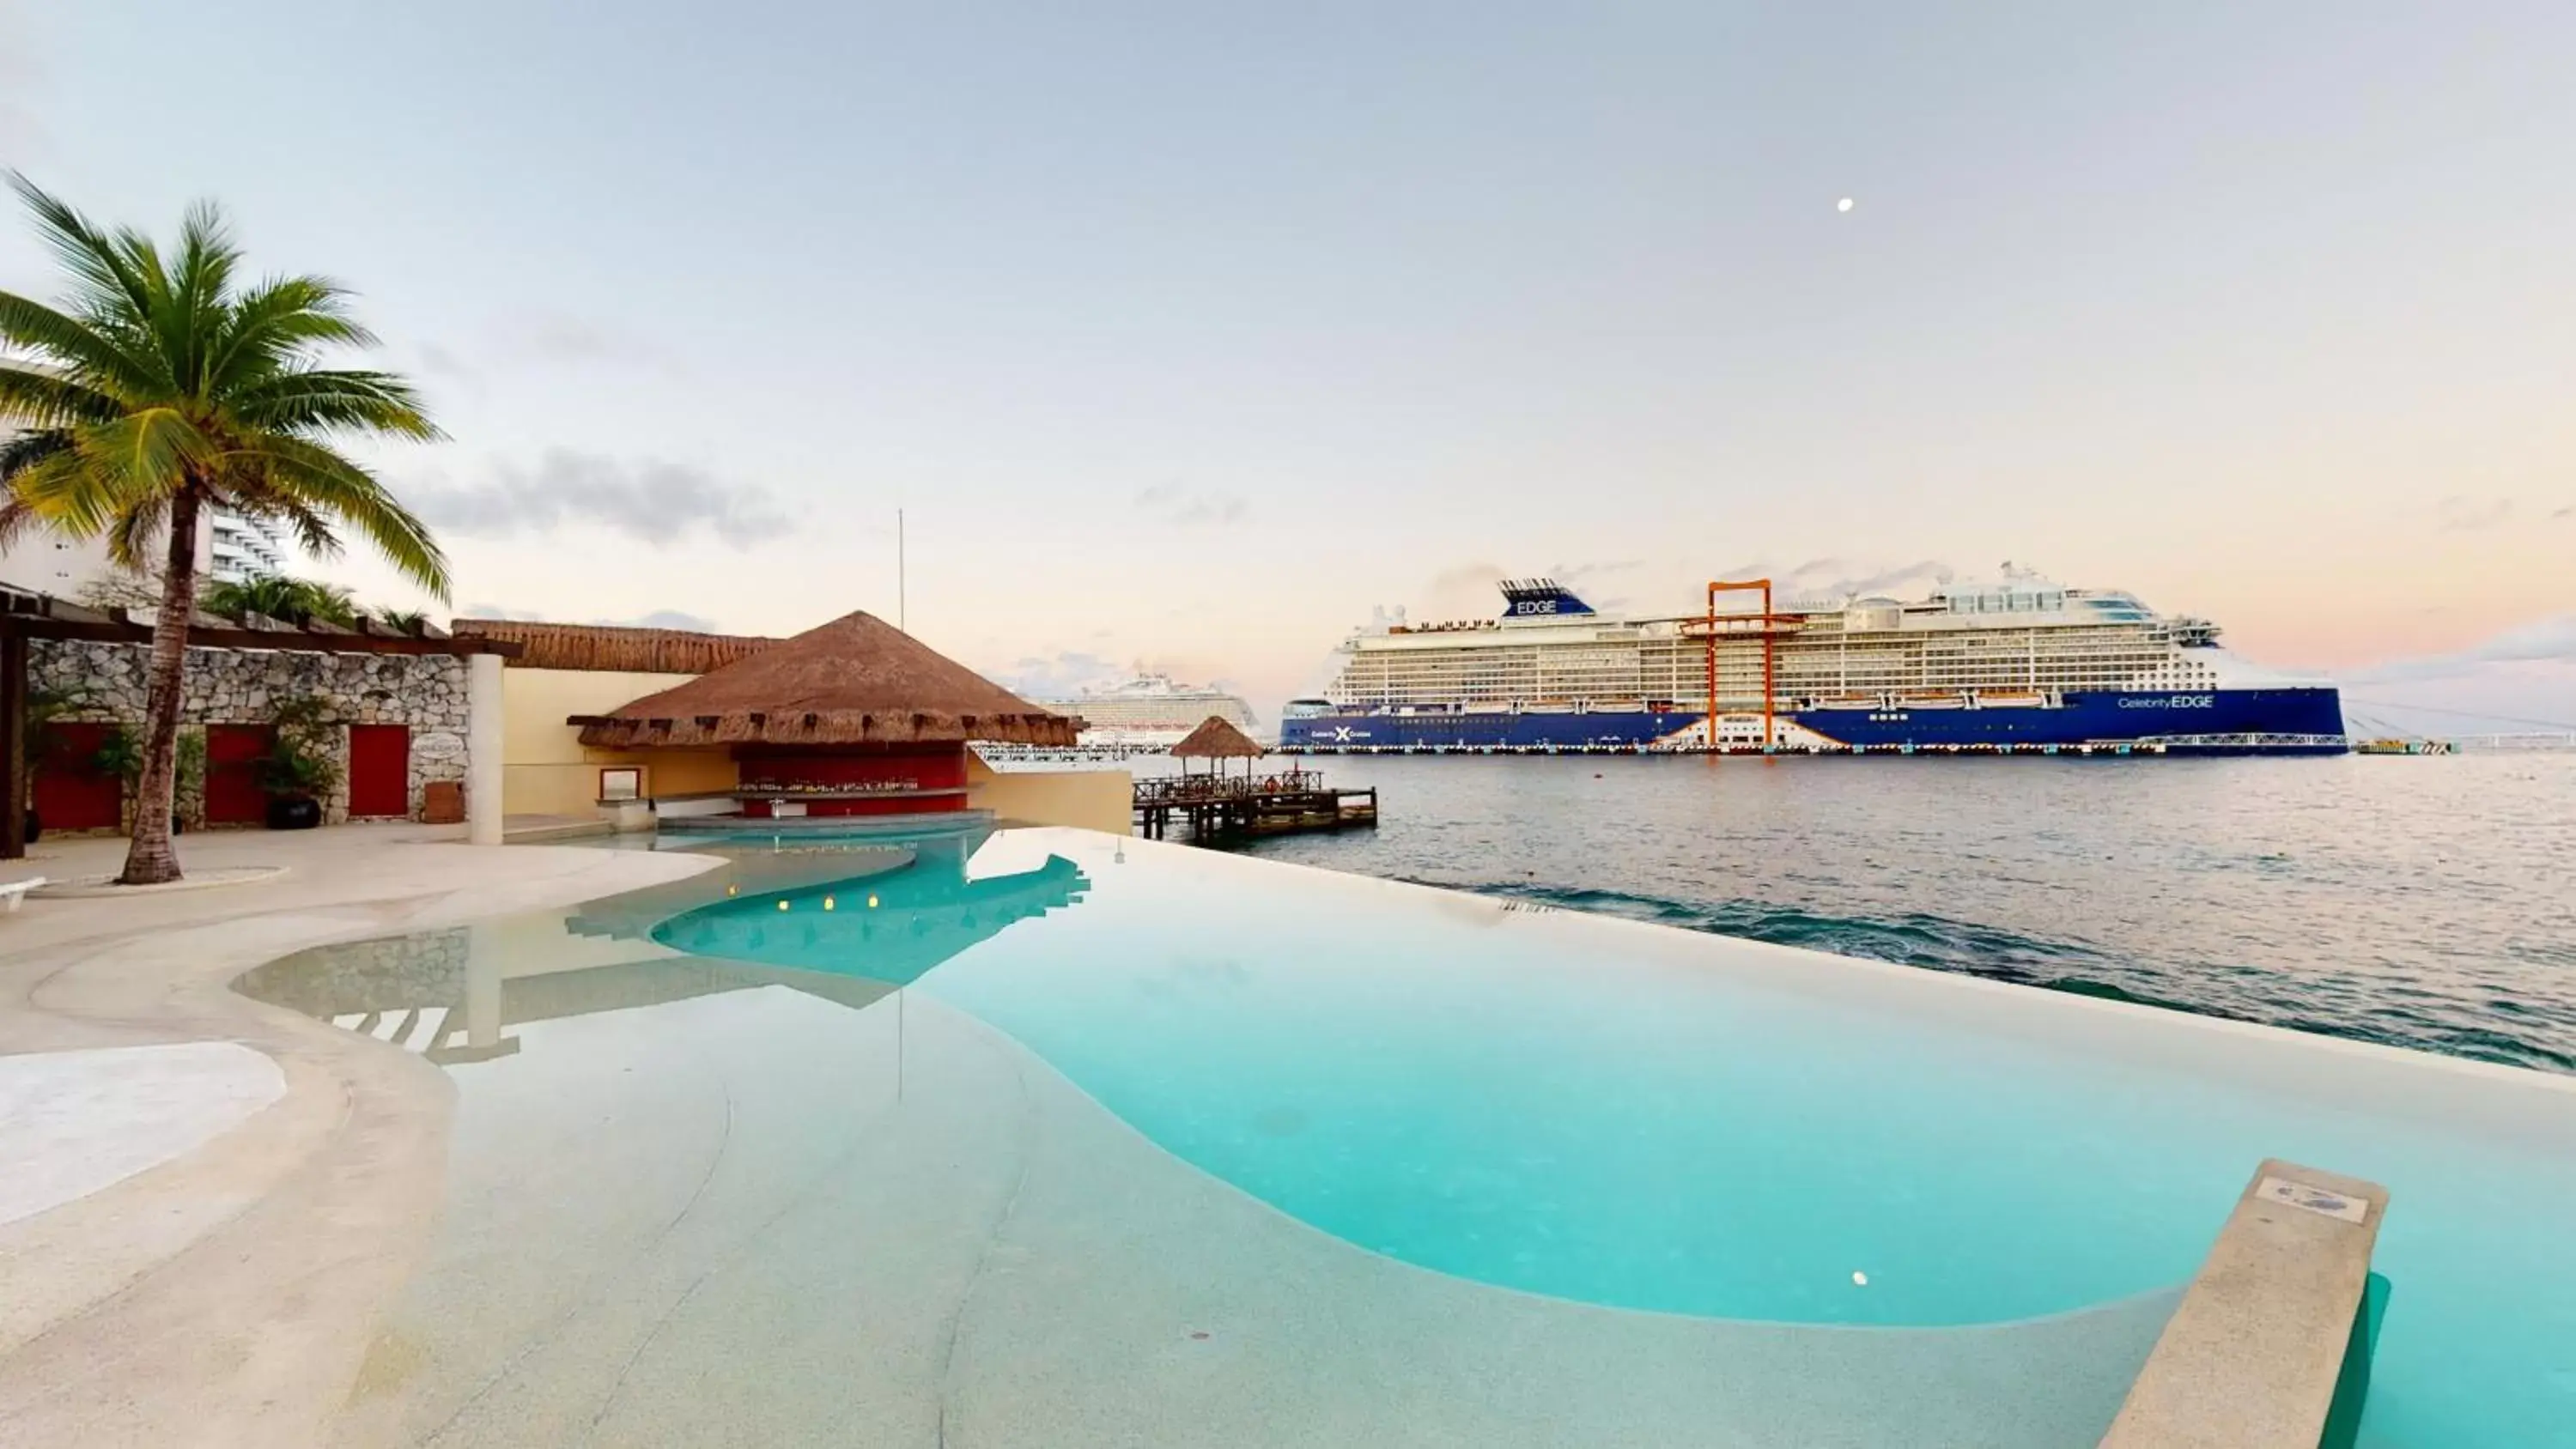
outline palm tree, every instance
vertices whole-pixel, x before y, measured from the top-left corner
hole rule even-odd
[[[180,878],[169,831],[187,626],[197,596],[197,523],[215,505],[291,527],[309,553],[336,554],[335,522],[363,534],[404,574],[444,599],[448,569],[428,530],[373,475],[332,446],[343,437],[378,435],[430,441],[440,437],[406,379],[386,372],[322,367],[318,353],[375,341],[348,313],[348,292],[328,280],[304,275],[237,283],[240,254],[218,210],[203,203],[188,210],[171,255],[135,229],[104,230],[14,171],[8,177],[69,276],[71,288],[56,307],[0,290],[0,342],[23,357],[0,356],[0,422],[21,430],[0,452],[0,547],[35,525],[82,538],[104,535],[117,562],[141,566],[156,543],[166,551],[148,675],[143,764],[132,841],[120,883],[153,884]]]
[[[204,612],[238,620],[251,613],[288,623],[302,625],[317,621],[347,627],[355,623],[358,609],[349,591],[328,583],[273,574],[258,574],[237,582],[218,582],[205,588],[198,603]]]

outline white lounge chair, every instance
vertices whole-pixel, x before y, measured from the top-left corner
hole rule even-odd
[[[48,883],[46,877],[34,877],[0,884],[0,912],[11,913],[16,912],[29,892]]]

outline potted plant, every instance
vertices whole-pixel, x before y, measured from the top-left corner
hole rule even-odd
[[[130,791],[140,778],[144,761],[143,742],[134,730],[120,723],[108,733],[92,760],[93,769],[121,778]],[[203,783],[206,760],[205,738],[201,733],[182,733],[177,742],[175,758],[176,781],[170,827],[175,834],[184,828],[180,803]]]
[[[328,747],[330,726],[323,701],[310,697],[286,699],[274,708],[275,739],[268,754],[257,762],[257,784],[270,796],[265,821],[270,829],[303,829],[318,826],[323,818],[322,800],[337,786],[340,770]]]

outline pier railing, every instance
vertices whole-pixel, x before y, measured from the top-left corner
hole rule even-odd
[[[1322,789],[1322,773],[1310,770],[1296,769],[1252,776],[1230,776],[1197,775],[1141,779],[1134,782],[1134,800],[1137,805],[1177,805],[1253,798],[1258,796],[1305,794]]]
[[[1199,841],[1376,825],[1377,800],[1375,787],[1337,788],[1326,785],[1322,772],[1298,768],[1257,775],[1187,775],[1134,781],[1134,833],[1152,840],[1169,837],[1175,818]]]

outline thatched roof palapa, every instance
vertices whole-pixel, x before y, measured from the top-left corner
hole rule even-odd
[[[501,619],[459,618],[451,621],[451,633],[460,638],[482,638],[522,645],[513,665],[524,668],[702,675],[780,643],[771,637],[718,635],[681,630],[609,625],[584,625]]]
[[[746,656],[682,685],[639,699],[605,716],[574,716],[583,745],[604,748],[729,744],[844,745],[935,743],[978,740],[1047,745],[1073,745],[1082,722],[1030,704],[865,612],[855,612]]]
[[[1211,715],[1170,750],[1172,756],[1185,759],[1247,758],[1262,756],[1266,750],[1222,716]]]

